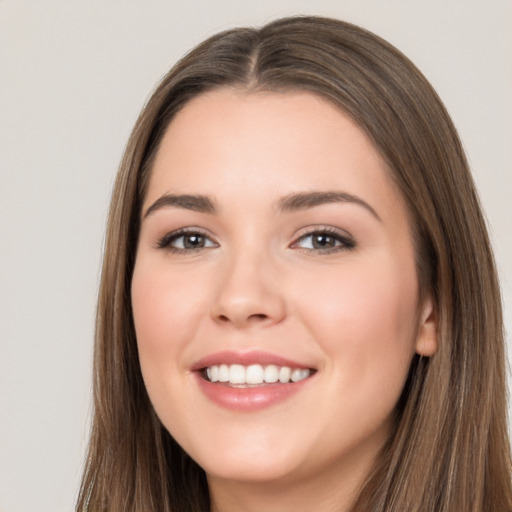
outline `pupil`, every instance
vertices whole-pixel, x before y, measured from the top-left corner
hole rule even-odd
[[[196,248],[201,247],[204,245],[204,241],[202,236],[200,235],[186,235],[184,239],[184,244],[185,248]]]
[[[314,247],[319,248],[334,247],[334,240],[331,236],[327,235],[316,235],[313,242]]]

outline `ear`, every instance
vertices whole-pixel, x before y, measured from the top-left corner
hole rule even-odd
[[[420,312],[418,331],[415,348],[416,349],[416,353],[422,356],[430,357],[436,353],[438,347],[437,330],[437,310],[432,298],[429,294],[423,302]]]

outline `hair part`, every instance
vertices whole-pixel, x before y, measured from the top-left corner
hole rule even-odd
[[[484,512],[512,510],[511,465],[506,420],[505,363],[501,305],[497,277],[484,219],[460,140],[442,102],[425,78],[403,54],[375,35],[348,23],[320,17],[296,17],[277,20],[259,29],[232,29],[210,38],[186,55],[163,79],[141,113],[127,144],[114,188],[108,224],[98,304],[94,364],[94,411],[89,451],[76,510],[139,512],[204,512],[210,510],[205,472],[180,448],[158,420],[146,392],[140,369],[131,308],[130,287],[135,260],[142,204],[155,155],[170,121],[190,100],[207,91],[225,86],[248,92],[308,91],[331,102],[352,118],[374,143],[408,206],[416,249],[420,291],[434,298],[438,320],[438,352],[431,358],[415,356],[397,411],[396,428],[381,451],[359,493],[351,512],[401,512],[405,511]]]

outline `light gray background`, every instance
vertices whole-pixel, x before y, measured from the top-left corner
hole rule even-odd
[[[512,2],[508,0],[352,1],[336,0],[191,1],[29,2],[0,0],[0,453],[0,512],[58,512],[72,510],[87,436],[94,309],[105,220],[111,185],[123,148],[140,108],[160,77],[186,50],[219,30],[242,24],[260,24],[278,16],[302,13],[323,14],[355,22],[378,33],[406,53],[428,77],[443,98],[458,128],[468,153],[492,231],[504,292],[507,329],[511,333],[512,225]]]

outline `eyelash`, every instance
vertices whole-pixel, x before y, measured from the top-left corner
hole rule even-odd
[[[177,240],[186,236],[198,236],[211,241],[211,238],[207,234],[207,233],[197,228],[185,228],[167,234],[160,239],[157,244],[157,248],[161,249],[165,249],[171,252],[176,253],[183,253],[193,251],[197,251],[203,249],[213,247],[200,247],[193,249],[181,248],[173,247],[171,244]],[[213,242],[214,245],[217,245],[216,242]]]
[[[298,243],[307,239],[308,238],[316,236],[323,236],[334,239],[335,243],[339,243],[334,247],[318,249],[320,248],[304,248],[296,247],[306,252],[318,253],[325,254],[354,249],[356,245],[354,239],[349,234],[330,227],[319,227],[321,228],[316,228],[300,236],[291,246],[292,247],[297,246]]]
[[[289,247],[299,249],[305,252],[324,254],[353,249],[356,245],[352,237],[346,233],[342,233],[335,229],[328,227],[320,227],[303,234],[295,241]],[[157,249],[164,249],[174,253],[181,254],[189,252],[193,252],[218,246],[217,242],[213,241],[207,233],[197,228],[185,228],[167,234],[160,239],[157,244]],[[210,241],[212,245],[193,248],[183,248],[173,247],[172,243],[188,235],[191,236],[197,236]],[[336,245],[329,248],[313,248],[297,247],[299,243],[313,236],[324,236],[328,238],[333,239]]]

